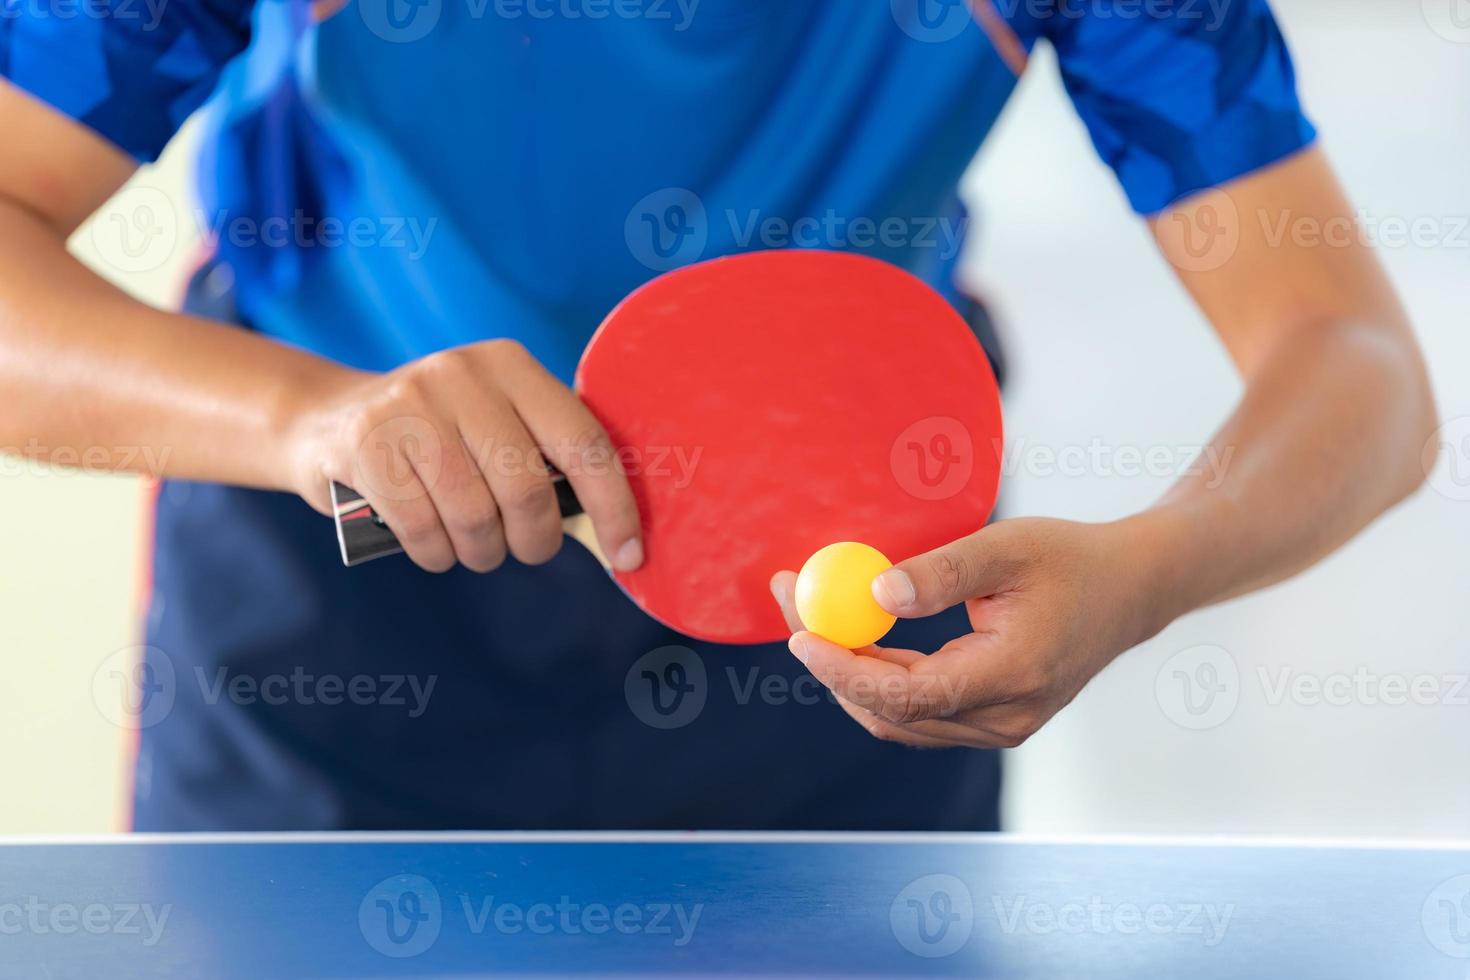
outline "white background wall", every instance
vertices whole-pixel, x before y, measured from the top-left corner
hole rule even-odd
[[[1455,690],[1470,665],[1470,443],[1460,443],[1458,483],[1450,470],[1335,558],[1284,587],[1189,617],[1111,667],[1044,731],[1012,756],[1007,810],[1011,829],[1038,831],[1220,831],[1395,835],[1465,835],[1470,827],[1470,690]],[[1008,476],[1007,511],[1103,520],[1149,504],[1170,480],[1097,467],[1082,475],[1049,471],[1037,450],[1158,448],[1175,454],[1204,441],[1238,396],[1238,384],[1220,348],[1127,209],[1059,91],[1049,52],[1040,53],[969,182],[983,218],[971,265],[1003,313],[1016,369],[1007,411],[1015,465]],[[92,697],[92,675],[109,655],[134,641],[145,509],[139,480],[41,471],[6,460],[0,471],[0,773],[0,832],[108,830],[120,827],[128,734],[113,727]],[[1295,47],[1304,95],[1355,201],[1377,219],[1430,218],[1447,241],[1437,247],[1382,249],[1428,350],[1444,416],[1470,429],[1470,232],[1454,226],[1470,216],[1470,10],[1458,29],[1449,0],[1279,0],[1278,12]],[[150,302],[169,303],[191,252],[183,145],[137,181],[175,199],[180,235],[154,269],[130,274],[106,264],[106,225],[77,235],[76,251]],[[1293,677],[1415,681],[1436,691],[1429,704],[1390,705],[1353,693],[1340,706],[1273,694],[1284,668]],[[1206,711],[1199,688],[1187,705],[1178,674],[1196,678],[1201,665],[1214,668],[1220,689]]]

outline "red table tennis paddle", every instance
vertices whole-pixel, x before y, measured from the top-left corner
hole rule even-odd
[[[748,253],[678,269],[641,286],[614,309],[590,340],[576,372],[575,389],[609,433],[626,469],[642,518],[646,561],[637,571],[612,573],[626,593],[651,616],[692,637],[723,643],[773,642],[790,634],[767,587],[774,571],[799,568],[818,548],[842,540],[864,541],[896,562],[974,531],[985,523],[996,500],[1001,459],[1002,421],[997,386],[988,359],[968,325],[948,302],[919,279],[885,262],[848,253],[797,250]],[[334,484],[339,537],[347,565],[399,550],[391,532],[353,490]],[[581,511],[568,484],[557,481],[564,517]]]

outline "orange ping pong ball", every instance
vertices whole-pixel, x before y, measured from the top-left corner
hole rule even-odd
[[[810,557],[799,572],[795,588],[796,611],[806,629],[844,648],[856,649],[875,643],[893,627],[897,618],[885,611],[872,596],[872,580],[893,565],[882,553],[867,545],[855,542],[839,542],[824,547]]]

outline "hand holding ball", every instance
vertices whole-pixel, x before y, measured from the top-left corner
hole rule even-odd
[[[800,570],[795,587],[796,611],[806,629],[844,648],[856,649],[870,645],[883,637],[895,624],[896,618],[881,607],[872,595],[872,580],[893,565],[882,553],[871,547],[857,542],[840,542],[822,548],[810,557]]]

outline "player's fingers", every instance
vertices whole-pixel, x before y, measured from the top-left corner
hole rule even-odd
[[[891,723],[905,725],[937,716],[951,707],[934,696],[933,683],[915,684],[910,668],[880,657],[846,650],[810,632],[798,632],[791,638],[789,646],[793,654],[824,684],[841,697]]]
[[[934,653],[913,664],[909,670],[916,685],[929,689],[934,697],[947,707],[935,717],[950,717],[960,713],[980,711],[1027,698],[1039,692],[1046,684],[1032,658],[1011,654],[990,634],[968,633],[950,641]]]
[[[998,749],[1015,747],[1017,743],[1006,734],[960,721],[936,719],[917,723],[905,727],[912,733],[944,742],[952,746],[979,749]]]
[[[864,649],[864,655],[870,656],[890,662],[909,669],[914,665],[925,660],[926,656],[918,651],[901,648],[872,646]]]
[[[773,576],[770,583],[772,593],[779,606],[788,626],[793,633],[802,631],[804,627],[796,611],[794,594],[797,573],[784,569]]]
[[[511,354],[511,365],[502,373],[501,384],[537,444],[570,483],[586,515],[591,519],[601,549],[616,570],[631,571],[641,566],[644,556],[638,507],[607,432],[576,395],[529,355]]]
[[[995,538],[987,528],[900,563],[879,575],[873,582],[873,595],[882,607],[894,615],[909,618],[929,616],[969,599],[985,596],[1004,588],[1010,583],[1015,562],[990,544]]]
[[[838,704],[851,718],[873,737],[882,741],[894,742],[916,748],[946,748],[955,747],[956,743],[947,739],[937,738],[923,732],[915,726],[900,726],[884,720],[865,708],[856,705],[838,696]]]
[[[357,489],[395,536],[407,556],[422,568],[435,573],[448,571],[456,561],[455,551],[427,489],[409,462],[405,460],[399,462],[403,472],[395,479],[395,491],[385,494],[376,489],[372,479],[359,479]]]
[[[932,678],[922,673],[922,666],[931,659],[919,651],[873,646],[856,653],[826,643],[830,650],[819,647],[804,650],[807,667],[825,683],[829,678],[841,687],[832,687],[838,701],[845,711],[874,736],[884,740],[925,747],[999,748],[1013,744],[1010,735],[1004,731],[991,731],[973,722],[969,717],[959,720],[937,717],[902,723],[893,717],[915,710],[907,704],[902,707],[889,703],[887,717],[879,714],[885,708],[856,703],[842,692],[883,694],[884,681],[878,680],[867,682],[853,679],[864,660],[886,663],[909,673],[912,688],[920,692],[930,691],[931,710],[942,715],[959,713],[956,706],[963,688],[944,672]],[[794,586],[794,575],[786,571],[773,578],[772,587],[780,601]],[[790,607],[788,598],[783,604],[783,610]],[[918,701],[926,700],[921,692]],[[799,622],[792,628],[800,630]]]
[[[997,747],[1017,747],[1036,733],[1055,711],[1056,670],[1027,650],[1011,649],[996,635],[976,633],[955,639],[911,669],[914,676],[943,691],[959,708],[942,716],[948,721],[982,732]]]
[[[994,749],[1013,747],[1015,743],[1007,735],[956,721],[932,720],[900,725],[883,720],[868,710],[838,697],[836,699],[845,712],[875,737],[887,741],[896,741],[916,747]]]
[[[498,568],[505,560],[508,548],[498,507],[481,470],[460,437],[454,442],[456,459],[451,471],[455,475],[439,480],[441,490],[435,493],[435,503],[460,563],[476,572],[487,572]]]
[[[463,397],[452,384],[423,390],[415,413],[401,416],[374,429],[373,444],[381,454],[385,447],[408,463],[432,505],[438,519],[438,527],[451,546],[452,558],[477,571],[487,571],[503,561],[504,549],[494,503],[481,471],[470,455],[454,419]],[[418,526],[428,524],[427,514],[409,518]],[[377,485],[377,480],[367,480],[369,492]],[[378,513],[394,528],[386,513]]]
[[[906,726],[912,732],[959,745],[977,748],[1012,747],[1014,736],[1005,714],[1006,705],[998,709],[983,705],[968,710],[963,703],[965,697],[958,683],[949,687],[962,706],[949,718],[936,718]],[[922,678],[933,658],[918,651],[900,648],[872,647],[865,655],[887,660],[909,669],[911,674]],[[983,645],[981,639],[966,636],[951,642],[941,653],[958,646]],[[975,700],[983,700],[974,684],[966,688]],[[949,664],[949,669],[969,669],[972,664]]]
[[[482,394],[483,404],[474,411],[460,415],[464,442],[470,447],[499,515],[500,527],[509,552],[526,564],[540,564],[550,560],[559,550],[563,541],[562,521],[549,471],[538,447],[523,421],[509,401],[496,391]]]
[[[409,558],[428,571],[445,572],[455,563],[455,552],[428,489],[437,479],[438,454],[422,443],[430,429],[421,415],[401,415],[373,425],[370,432],[359,441],[351,455],[327,461],[327,477],[354,488],[392,531]],[[423,464],[423,473],[416,464]]]
[[[504,560],[505,548],[495,504],[484,478],[464,443],[461,433],[446,422],[436,438],[440,449],[438,455],[409,453],[408,457],[427,492],[451,546],[456,560],[472,570],[483,572],[497,567]]]

